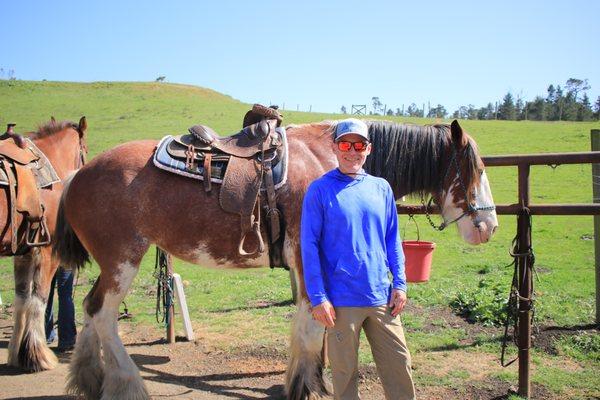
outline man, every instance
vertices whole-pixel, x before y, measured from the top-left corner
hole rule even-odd
[[[415,393],[411,374],[410,357],[399,316],[407,300],[403,253],[400,242],[395,201],[391,187],[385,180],[366,174],[362,168],[371,149],[366,123],[356,119],[348,119],[339,122],[336,127],[332,149],[337,158],[339,167],[325,174],[310,185],[303,202],[301,226],[301,241],[304,275],[307,293],[312,306],[313,317],[327,328],[328,353],[333,376],[334,398],[358,400],[358,349],[360,330],[364,329],[372,351],[387,399],[415,399]],[[393,277],[390,286],[389,271]]]
[[[59,267],[56,272],[51,284],[45,315],[45,330],[47,343],[50,344],[56,339],[56,331],[54,328],[54,321],[53,304],[55,287],[57,288],[58,296],[58,344],[57,351],[60,353],[69,351],[74,348],[77,334],[75,320],[75,312],[73,300],[73,287],[74,275],[72,270]]]

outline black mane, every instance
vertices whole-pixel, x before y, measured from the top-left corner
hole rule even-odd
[[[444,162],[447,158],[446,152],[450,147],[450,125],[430,125],[422,126],[381,121],[366,121],[369,128],[370,139],[373,145],[372,151],[365,164],[365,170],[372,175],[384,178],[390,183],[396,197],[413,193],[425,195],[439,190],[446,171],[442,169]]]

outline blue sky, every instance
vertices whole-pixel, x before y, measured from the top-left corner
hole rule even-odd
[[[587,79],[592,87],[588,93],[593,103],[600,93],[600,1],[505,1],[501,2],[423,1],[269,1],[259,2],[209,1],[104,1],[95,3],[80,1],[4,1],[0,2],[2,29],[0,43],[0,67],[6,71],[12,69],[18,79],[30,80],[93,81],[151,81],[163,74],[169,82],[193,84],[213,89],[243,101],[282,104],[288,109],[338,112],[341,105],[372,104],[371,97],[377,96],[390,107],[441,103],[451,112],[461,105],[474,104],[477,108],[502,98],[508,91],[525,99],[544,94],[549,83],[563,84],[571,77]]]

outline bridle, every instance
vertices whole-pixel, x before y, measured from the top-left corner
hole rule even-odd
[[[479,228],[480,220],[479,222],[478,215],[479,211],[492,211],[496,209],[495,204],[487,205],[477,205],[476,196],[473,196],[475,205],[471,203],[468,198],[468,192],[463,180],[457,157],[457,151],[453,145],[450,163],[456,168],[456,177],[463,192],[467,208],[462,214],[450,221],[443,220],[441,224],[436,226],[435,222],[433,221],[429,212],[433,203],[436,203],[441,212],[442,207],[436,202],[433,195],[431,195],[426,205],[423,196],[421,196],[421,201],[425,209],[425,215],[430,225],[436,230],[442,231],[450,225],[457,222],[466,216],[476,215],[472,222],[475,228]],[[447,180],[449,173],[452,168],[448,168],[443,178],[440,182],[440,192],[443,192],[442,185]],[[465,156],[466,152],[463,152],[463,157]],[[482,170],[480,176],[483,174],[484,170]]]

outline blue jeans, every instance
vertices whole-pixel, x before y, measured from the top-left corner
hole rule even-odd
[[[56,272],[51,284],[45,315],[45,330],[47,342],[50,343],[56,338],[56,332],[54,328],[53,302],[55,286],[57,287],[58,295],[58,348],[68,348],[75,344],[77,332],[75,322],[75,312],[72,294],[74,275],[73,271],[59,267]]]

